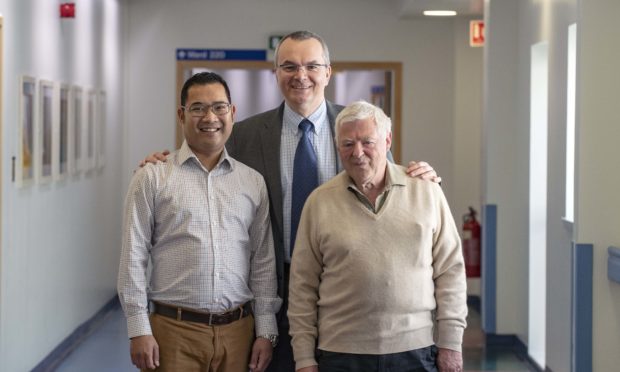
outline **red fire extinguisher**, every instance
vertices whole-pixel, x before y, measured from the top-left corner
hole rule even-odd
[[[480,277],[481,267],[481,227],[476,218],[477,212],[471,207],[469,207],[469,212],[463,216],[463,236],[462,243],[464,258],[466,273],[466,277]]]

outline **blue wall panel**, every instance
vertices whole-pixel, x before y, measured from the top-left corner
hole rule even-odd
[[[496,291],[497,269],[497,205],[489,204],[484,206],[483,212],[482,257],[481,287],[482,291],[482,327],[484,332],[490,334],[494,334],[496,330]]]
[[[593,244],[573,244],[572,255],[572,290],[571,297],[572,315],[571,336],[572,372],[592,372],[592,308],[593,270]]]

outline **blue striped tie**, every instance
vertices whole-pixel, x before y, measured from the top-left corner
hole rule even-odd
[[[308,196],[318,185],[318,180],[317,157],[310,139],[313,123],[306,119],[299,123],[299,128],[302,132],[302,136],[297,147],[294,160],[292,192],[291,217],[290,253],[292,257],[293,250],[297,231],[302,210],[305,202]]]

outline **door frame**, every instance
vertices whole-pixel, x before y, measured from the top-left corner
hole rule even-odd
[[[402,62],[367,62],[341,61],[339,62],[332,62],[332,73],[344,71],[367,70],[387,70],[392,71],[394,75],[391,81],[386,76],[386,90],[391,88],[394,112],[391,113],[393,139],[392,144],[392,154],[396,163],[400,165],[401,157],[401,145],[402,141],[401,137],[402,99]],[[175,107],[175,147],[179,148],[183,140],[183,135],[177,122],[178,121],[176,111],[180,105],[180,92],[185,81],[183,72],[188,69],[200,68],[213,69],[237,69],[260,70],[273,70],[273,61],[212,61],[208,60],[200,61],[188,61],[182,60],[176,62],[176,82]]]

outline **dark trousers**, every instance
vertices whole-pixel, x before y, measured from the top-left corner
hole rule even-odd
[[[437,350],[436,346],[433,345],[428,347],[399,353],[378,355],[338,353],[319,350],[318,355],[319,371],[322,372],[427,372],[437,372],[436,362]]]
[[[279,329],[279,340],[278,344],[274,350],[272,360],[266,372],[295,372],[295,365],[293,357],[293,353],[291,343],[291,338],[288,332],[289,331],[288,327],[284,328],[280,324]]]
[[[278,317],[279,321],[278,328],[279,336],[279,340],[278,344],[274,350],[272,360],[266,372],[295,372],[295,366],[291,342],[291,338],[289,334],[289,324],[287,316],[288,304],[288,285],[289,281],[290,265],[285,263],[284,266],[284,286],[283,303]]]

